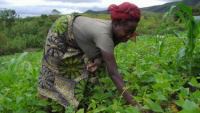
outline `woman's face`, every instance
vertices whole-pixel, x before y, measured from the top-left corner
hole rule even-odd
[[[113,30],[114,28],[114,36],[116,37],[114,37],[117,41],[117,42],[121,43],[119,42],[127,42],[133,35],[137,27],[137,22],[133,21],[126,21],[128,22],[114,23]]]

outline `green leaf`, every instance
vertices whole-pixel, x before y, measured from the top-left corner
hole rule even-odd
[[[12,99],[8,98],[10,97],[5,97],[5,100],[9,102],[12,102]]]
[[[47,112],[41,111],[36,111],[36,113],[45,113]]]
[[[200,97],[200,91],[196,90],[198,91],[195,91],[192,95],[194,98],[199,99]]]
[[[181,3],[176,6],[178,7],[182,7],[180,8],[184,11],[183,12],[187,13],[187,14],[191,20],[192,16],[192,9],[188,6],[185,5]]]
[[[200,88],[200,85],[194,77],[193,77],[189,83],[190,85],[196,87]]]
[[[182,107],[184,108],[182,109],[191,110],[192,110],[198,107],[197,104],[192,101],[190,101],[187,99],[186,98],[185,102],[184,102]]]
[[[84,113],[84,109],[82,108],[83,109],[79,109],[76,113]]]
[[[156,34],[158,35],[160,32],[161,31],[166,30],[168,28],[166,26],[162,26],[161,28],[157,30]]]
[[[65,113],[75,113],[74,110],[75,107],[72,105],[69,106],[65,109]]]
[[[158,51],[160,57],[163,51],[164,45],[164,43],[162,41],[159,41],[159,44]]]
[[[151,109],[147,106],[149,105],[145,105],[141,108],[143,109],[147,109],[145,110]]]
[[[182,47],[179,51],[177,56],[176,63],[176,67],[179,67],[180,63],[185,55],[186,48],[184,47]]]
[[[167,100],[165,96],[161,94],[159,95],[158,96],[157,100]]]
[[[15,113],[28,113],[28,110],[23,108],[21,109],[20,109]]]
[[[128,113],[139,113],[139,111],[138,107],[135,107],[131,106],[127,108],[126,107],[125,112]]]
[[[40,100],[42,101],[39,101],[38,105],[43,106],[47,106],[49,103],[46,101]]]
[[[179,16],[182,21],[186,24],[188,23],[188,20],[186,20],[182,12],[178,11],[174,12]]]
[[[116,100],[114,100],[114,102],[112,106],[113,110],[117,111],[119,107],[120,103]]]
[[[194,108],[196,109],[188,110],[185,109],[177,113],[200,113],[200,109],[198,108]]]
[[[94,109],[96,108],[96,103],[93,99],[88,108],[89,109],[91,108]]]
[[[197,38],[200,34],[200,16],[194,16],[194,25],[195,23],[194,28],[194,34]]]
[[[168,12],[166,13],[165,14],[162,19],[162,20],[165,24],[166,21],[166,18],[174,12],[174,8],[177,6],[172,6]]]
[[[189,88],[187,88],[181,87],[181,90],[180,90],[182,94],[189,95]]]
[[[0,105],[0,111],[3,110],[1,103]]]
[[[144,99],[147,103],[148,106],[155,112],[164,112],[162,108],[161,108],[159,104],[154,103],[152,100],[148,99]]]
[[[2,96],[4,95],[0,94],[0,100],[4,97]]]
[[[16,97],[16,102],[17,104],[22,101],[20,100],[23,100],[23,97]]]
[[[108,108],[104,106],[99,106],[98,108],[94,110],[94,113],[98,113],[102,111],[104,111]]]
[[[184,101],[183,97],[181,96],[180,95],[179,100],[175,100],[174,102],[179,106],[181,107],[183,105]]]

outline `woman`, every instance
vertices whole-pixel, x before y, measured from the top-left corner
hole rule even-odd
[[[118,6],[116,5],[111,5],[108,9],[108,11],[112,11],[111,16],[111,21],[96,19],[80,16],[64,16],[60,18],[54,23],[49,31],[47,38],[44,52],[44,56],[42,62],[42,68],[39,79],[38,90],[39,98],[49,98],[54,100],[65,107],[72,105],[76,108],[78,107],[80,101],[83,96],[82,94],[87,83],[98,77],[100,73],[105,71],[105,67],[102,65],[105,63],[110,77],[117,88],[120,94],[124,91],[123,96],[125,100],[134,106],[138,106],[140,108],[139,104],[135,101],[128,90],[122,90],[125,86],[123,79],[119,74],[114,56],[114,47],[121,42],[127,42],[133,35],[136,29],[137,25],[140,20],[140,12],[139,8],[135,5],[128,2],[125,2]]]

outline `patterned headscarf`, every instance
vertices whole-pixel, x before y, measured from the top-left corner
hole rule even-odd
[[[140,13],[141,13],[140,9],[134,4],[127,2],[125,2],[121,4],[117,6],[118,5],[113,4],[108,7],[108,11],[112,11],[111,16],[110,14],[111,18],[112,21],[119,20],[125,21],[126,20],[130,20],[132,19],[137,21],[138,22],[140,21],[140,17],[141,17]]]

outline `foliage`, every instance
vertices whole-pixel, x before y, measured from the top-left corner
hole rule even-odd
[[[178,53],[176,63],[178,68],[180,66],[180,62],[184,60],[183,59],[188,63],[187,68],[188,66],[188,71],[191,78],[192,76],[192,70],[193,62],[193,57],[196,39],[199,38],[200,30],[200,16],[192,16],[192,12],[191,8],[182,4],[178,4],[177,6],[173,6],[164,16],[163,18],[163,22],[165,22],[167,17],[172,13],[174,12],[178,15],[185,24],[186,25],[188,30],[187,33],[187,38],[186,38],[182,36],[178,33],[172,28],[171,31],[173,31],[175,35],[183,40],[184,45],[180,50]],[[180,12],[181,11],[176,11],[173,9],[177,7],[181,7],[181,8],[184,13]],[[185,12],[185,15],[186,13],[188,18],[183,17]],[[166,26],[165,28],[167,28]]]
[[[6,9],[0,9],[0,30],[4,30],[4,32],[8,33],[5,35],[10,36],[11,34],[11,28],[14,24],[16,17],[17,19],[17,15],[15,11],[16,10]]]
[[[137,43],[130,42],[118,45],[115,50],[115,55],[119,71],[127,84],[127,88],[131,91],[136,101],[137,101],[142,105],[145,110],[156,112],[173,112],[177,111],[181,113],[186,112],[199,112],[199,101],[200,95],[198,77],[193,77],[190,81],[186,71],[182,70],[175,71],[176,63],[176,57],[179,50],[183,44],[182,40],[173,36],[168,34],[157,37],[153,35],[149,36],[139,36]],[[45,112],[45,110],[49,105],[53,108],[52,112],[62,112],[61,107],[54,102],[39,101],[37,98],[37,84],[39,72],[41,68],[41,64],[42,52],[32,52],[30,53],[18,54],[10,56],[4,56],[0,57],[0,78],[3,78],[3,81],[0,81],[0,112],[35,112]],[[85,94],[85,98],[81,101],[78,113],[83,113],[84,110],[88,113],[101,113],[99,112],[111,113],[115,112],[122,113],[135,113],[139,112],[137,108],[127,105],[108,76],[102,73],[99,80],[100,84],[95,86],[88,85]],[[198,59],[200,51],[199,50],[200,40],[196,40],[199,47],[194,49],[194,56]],[[160,51],[159,54],[156,41],[163,41],[163,47],[160,47]],[[67,113],[72,113],[73,107],[70,107],[64,111]],[[13,76],[11,82],[9,74]],[[190,87],[184,85],[187,83],[190,84]],[[191,91],[191,86],[196,90]],[[6,83],[10,83],[9,85],[5,85]]]
[[[28,48],[43,48],[43,46],[45,41],[45,37],[47,36],[48,31],[52,24],[60,15],[45,15],[43,14],[39,17],[30,17],[15,19],[15,20],[12,27],[11,26],[10,31],[8,29],[4,27],[0,27],[5,29],[0,30],[0,55],[16,53],[17,52],[21,52]],[[12,33],[11,34],[9,32],[12,31]],[[6,35],[8,34],[10,34],[10,35]]]

